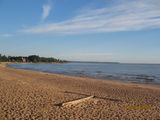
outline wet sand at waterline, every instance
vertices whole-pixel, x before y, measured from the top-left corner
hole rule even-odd
[[[96,80],[88,78],[72,77],[61,75],[38,72],[23,70],[18,70],[6,67],[1,62],[0,67],[0,120],[8,120],[12,119],[21,120],[27,120],[31,119],[40,120],[100,120],[109,120],[107,119],[118,120],[120,119],[133,120],[137,119],[142,120],[156,120],[160,119],[160,86],[141,85],[128,83],[123,83],[116,81],[100,80]]]

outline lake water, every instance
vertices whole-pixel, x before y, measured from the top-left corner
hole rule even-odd
[[[45,72],[62,74],[74,76],[78,76],[95,78],[102,79],[119,80],[127,82],[139,83],[154,84],[160,84],[160,65],[155,64],[119,64],[101,63],[65,63],[63,64],[10,64],[9,67],[20,69],[23,69],[32,70]]]

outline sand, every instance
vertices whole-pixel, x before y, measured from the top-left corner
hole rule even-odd
[[[0,63],[0,120],[64,120],[126,120],[160,120],[160,86],[155,86],[124,83],[116,81],[100,80],[96,80],[88,78],[72,77],[61,75],[38,72],[23,70],[18,70],[10,68],[4,67],[6,66]]]

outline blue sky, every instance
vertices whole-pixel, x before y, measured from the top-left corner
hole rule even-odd
[[[15,0],[0,0],[0,53],[8,55],[27,55],[36,54],[42,56],[51,56],[63,59],[70,60],[93,61],[112,61],[132,63],[160,63],[160,1],[158,0],[84,0]]]

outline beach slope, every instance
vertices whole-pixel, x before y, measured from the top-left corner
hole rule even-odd
[[[150,120],[155,120],[160,119],[160,90],[158,87],[143,85],[122,83],[118,82],[103,80],[95,80],[87,78],[74,77],[70,77],[62,75],[53,74],[23,70],[18,70],[6,67],[2,64],[0,64],[0,119],[5,120],[14,119],[18,120],[20,119],[51,120],[107,120],[111,119],[116,120],[123,119]]]

